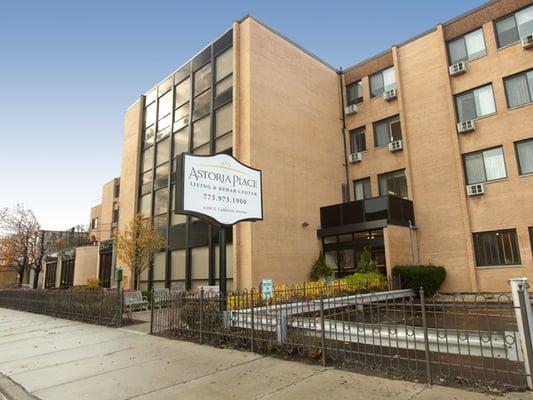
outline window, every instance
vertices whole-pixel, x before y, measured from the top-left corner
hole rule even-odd
[[[175,92],[175,107],[178,108],[189,100],[190,96],[190,78],[188,78],[176,85]]]
[[[193,102],[193,119],[197,119],[197,118],[209,113],[210,109],[211,99],[211,91],[209,90],[196,97]]]
[[[496,111],[491,83],[482,87],[457,95],[456,96],[456,105],[458,121],[459,122],[470,120],[494,113]]]
[[[360,80],[358,81],[350,84],[346,86],[347,102],[348,105],[355,104],[359,103],[363,101],[363,92],[362,83]]]
[[[217,95],[232,87],[232,78],[233,56],[232,47],[218,56],[215,61],[216,75],[215,74],[216,84],[216,95]]]
[[[160,165],[161,164],[169,161],[169,138],[167,138],[157,144],[156,159],[156,165]]]
[[[496,21],[495,25],[498,47],[503,47],[513,43],[528,35],[533,33],[533,6],[528,7],[508,16]]]
[[[194,149],[210,140],[210,118],[211,117],[207,116],[197,121],[193,125],[193,149]]]
[[[152,171],[145,172],[147,173],[142,174],[141,183],[141,194],[144,194],[149,193],[152,189]]]
[[[151,215],[151,209],[152,195],[153,194],[149,193],[140,197],[139,207],[139,211],[143,216],[144,217],[150,217]]]
[[[174,134],[174,158],[184,152],[188,152],[188,144],[189,142],[187,129],[182,129]]]
[[[159,106],[158,115],[158,119],[160,120],[170,114],[172,110],[172,94],[173,93],[169,92],[163,96],[159,99],[158,108]]]
[[[97,229],[98,227],[98,218],[93,218],[91,222],[91,229]]]
[[[152,146],[144,151],[143,153],[142,160],[142,172],[145,172],[151,169],[152,169],[153,165],[154,147]]]
[[[156,168],[156,173],[154,185],[154,190],[167,186],[168,182],[169,168],[169,164],[167,161],[167,163],[160,166]]]
[[[472,60],[480,57],[486,55],[486,51],[482,27],[477,30],[467,34],[448,43],[448,48],[450,64],[454,64],[463,61]]]
[[[206,65],[194,73],[194,91],[195,95],[197,95],[209,88],[211,85],[211,64],[206,64]]]
[[[113,209],[113,214],[112,221],[113,223],[117,223],[119,218],[119,209],[115,209],[114,211]]]
[[[145,110],[145,127],[147,127],[155,123],[156,117],[156,103],[152,103],[152,104],[146,107]]]
[[[351,153],[366,151],[365,129],[366,128],[363,127],[350,131],[350,143]]]
[[[373,197],[371,195],[371,187],[370,178],[366,178],[357,180],[353,181],[354,185],[355,200],[360,200]]]
[[[394,66],[389,68],[371,76],[370,77],[370,89],[371,97],[382,96],[384,92],[396,88],[396,82],[395,77]]]
[[[232,131],[232,119],[233,115],[232,110],[232,103],[230,103],[216,110],[215,121],[215,136],[218,137]]]
[[[506,92],[507,104],[509,108],[515,107],[524,104],[529,103],[533,101],[533,70],[530,70],[504,79],[505,90]]]
[[[408,198],[407,182],[406,181],[405,170],[396,171],[380,175],[378,175],[380,196],[386,195],[390,195],[402,198]]]
[[[477,267],[487,266],[510,265],[518,265],[521,263],[517,238],[515,229],[504,230],[488,232],[473,233],[473,239]]]
[[[168,198],[168,190],[169,189],[165,188],[154,192],[155,197],[154,208],[154,215],[157,215],[162,214],[167,212]]]
[[[505,178],[506,178],[506,171],[503,153],[503,149],[501,146],[494,148],[464,155],[464,162],[467,184],[473,184]]]
[[[174,131],[178,130],[188,125],[189,124],[190,104],[191,103],[187,103],[175,110],[174,119]]]
[[[145,127],[144,142],[144,147],[148,147],[154,144],[155,142],[155,124],[152,124],[152,125],[146,128]]]
[[[519,167],[519,171],[520,175],[528,174],[533,173],[533,138],[514,143]]]
[[[400,120],[399,116],[395,116],[381,121],[375,122],[373,125],[374,137],[374,146],[378,147],[386,145],[390,142],[402,139],[402,134]]]

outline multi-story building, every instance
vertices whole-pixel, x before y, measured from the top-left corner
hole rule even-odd
[[[184,151],[194,154],[227,153],[263,172],[264,221],[242,223],[228,229],[228,288],[256,287],[262,278],[272,278],[276,284],[307,281],[313,263],[321,250],[339,275],[353,272],[362,248],[369,248],[388,276],[396,264],[432,263],[445,266],[448,272],[444,290],[505,290],[508,277],[522,275],[533,277],[532,241],[533,223],[533,6],[531,0],[499,0],[488,3],[345,70],[336,69],[266,25],[249,16],[235,22],[230,29],[132,104],[126,112],[120,185],[118,227],[123,230],[138,211],[151,220],[167,241],[164,250],[156,255],[153,267],[142,276],[141,287],[171,286],[175,282],[184,282],[187,287],[218,283],[218,229],[199,220],[174,213],[175,158]]]

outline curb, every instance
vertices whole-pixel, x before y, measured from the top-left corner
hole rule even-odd
[[[39,400],[39,398],[34,396],[25,390],[22,386],[18,384],[10,378],[0,373],[0,400]]]

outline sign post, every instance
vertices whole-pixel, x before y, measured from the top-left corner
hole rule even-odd
[[[225,294],[227,289],[226,280],[227,276],[226,259],[226,234],[225,229],[232,226],[241,221],[257,221],[263,219],[262,198],[262,176],[261,171],[244,165],[233,157],[225,154],[218,154],[211,156],[200,156],[183,153],[177,158],[176,179],[175,213],[193,216],[206,221],[219,229],[219,239],[220,291]]]

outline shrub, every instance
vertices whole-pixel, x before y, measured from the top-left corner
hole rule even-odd
[[[222,315],[219,301],[204,301],[202,305],[202,325],[204,329],[209,330],[207,329],[220,326],[222,322]],[[198,299],[188,299],[188,302],[180,309],[179,316],[182,322],[186,324],[188,328],[198,330],[200,327],[200,303]]]
[[[87,279],[87,287],[92,289],[95,288],[99,288],[100,286],[100,282],[98,278]]]
[[[382,290],[387,288],[387,280],[385,276],[379,273],[371,272],[367,273],[357,273],[345,277],[344,280],[346,282],[347,288],[349,292],[358,292],[378,290]]]
[[[371,255],[367,248],[365,247],[362,252],[356,268],[356,273],[378,273],[378,265],[376,261],[372,259]]]
[[[312,269],[311,273],[311,277],[316,280],[320,279],[324,279],[332,275],[334,273],[333,272],[332,268],[328,266],[325,257],[323,253],[321,252]]]
[[[420,288],[421,286],[424,290],[425,296],[433,296],[438,290],[444,281],[446,276],[446,272],[443,266],[425,265],[413,265],[411,266],[407,265],[405,266],[395,266],[392,272],[394,277],[399,277],[401,282],[402,288],[409,288],[413,290],[418,297]]]

